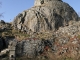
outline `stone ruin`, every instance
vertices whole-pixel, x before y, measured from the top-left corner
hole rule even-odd
[[[8,48],[9,50],[9,60],[15,60],[16,58],[16,48],[17,42],[15,41],[10,41]]]
[[[35,0],[35,1],[34,5],[37,6],[44,4],[51,1],[63,1],[61,0]]]
[[[8,47],[9,48],[3,49],[0,53],[0,57],[5,55],[8,54],[9,56],[8,55],[9,59],[10,60],[16,60],[16,49],[17,41],[10,41]]]
[[[8,48],[5,49],[0,52],[0,56],[2,56],[9,53],[9,60],[16,60],[16,57],[21,57],[25,56],[27,58],[35,58],[44,52],[44,50],[47,46],[51,48],[52,50],[53,40],[54,39],[47,40],[43,40],[45,39],[41,40],[36,38],[28,38],[28,39],[21,41],[14,40],[9,42]]]

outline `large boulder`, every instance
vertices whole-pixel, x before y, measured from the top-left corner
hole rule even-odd
[[[42,40],[35,38],[28,38],[28,39],[18,42],[16,48],[16,52],[17,56],[25,56],[29,58],[37,57],[39,55],[43,53],[46,46],[50,47],[51,49],[53,44],[53,39],[47,40],[42,39]]]
[[[45,2],[43,3],[39,4],[41,5],[36,5],[42,1],[40,0],[35,0],[36,3],[34,4],[35,6],[30,9],[26,10],[19,14],[14,18],[13,25],[15,28],[16,29],[23,30],[21,31],[25,31],[29,32],[27,31],[38,32],[43,32],[54,31],[59,29],[59,27],[68,26],[69,24],[68,25],[69,21],[72,21],[70,20],[74,21],[73,20],[78,21],[78,15],[77,14],[72,7],[68,4],[60,0],[46,0],[48,1],[43,0],[41,0]]]

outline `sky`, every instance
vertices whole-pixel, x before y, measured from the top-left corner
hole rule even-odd
[[[0,13],[3,13],[3,17],[0,17],[0,20],[5,20],[3,21],[9,22],[13,21],[14,17],[16,16],[23,11],[28,9],[34,6],[34,0],[0,0],[1,3],[2,1],[2,5],[0,7]],[[68,3],[72,8],[73,6],[73,8],[78,14],[80,11],[80,0],[64,0],[62,1]]]

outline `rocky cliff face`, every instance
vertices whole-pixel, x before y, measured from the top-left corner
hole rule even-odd
[[[35,6],[30,9],[24,11],[16,16],[13,22],[13,25],[15,28],[16,29],[28,32],[30,31],[35,32],[43,32],[54,31],[59,29],[59,27],[68,26],[70,21],[73,20],[78,21],[78,15],[77,14],[71,6],[68,6],[70,5],[60,0],[51,0],[49,1],[41,0],[44,1],[42,4],[38,5],[37,4],[41,2],[40,0],[38,1],[35,0],[36,4],[35,2]]]
[[[33,7],[30,9],[26,10],[21,13],[20,13],[15,17],[12,25],[15,30],[19,30],[20,32],[15,31],[15,33],[12,32],[11,31],[13,30],[14,31],[13,29],[10,31],[12,33],[9,34],[13,34],[15,37],[15,38],[15,40],[12,39],[14,39],[14,38],[5,40],[5,41],[7,45],[8,47],[8,45],[11,40],[15,41],[16,40],[17,40],[16,43],[17,41],[16,52],[16,56],[20,57],[25,56],[25,57],[30,58],[31,58],[33,59],[30,60],[34,60],[34,58],[38,58],[36,59],[35,60],[38,60],[63,60],[59,58],[65,57],[62,59],[66,60],[65,59],[67,60],[67,57],[71,58],[75,58],[71,60],[76,60],[80,59],[80,19],[79,19],[77,14],[71,6],[68,6],[70,5],[66,3],[61,0],[35,0],[35,2],[34,7]],[[36,32],[32,34],[30,35],[32,36],[27,37],[26,35],[30,32]],[[4,45],[2,40],[0,40],[1,44],[2,43],[0,47],[1,48],[0,50],[2,50],[3,46]],[[20,40],[16,38],[16,37],[20,38],[24,35],[26,37],[20,41]],[[21,31],[25,31],[26,33],[21,32]],[[21,59],[24,60],[26,59],[23,59],[24,57]],[[21,36],[20,35],[21,33]]]

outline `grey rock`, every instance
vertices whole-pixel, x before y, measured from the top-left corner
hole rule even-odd
[[[16,50],[17,57],[18,56],[24,56],[24,55],[28,57],[28,58],[32,58],[37,56],[43,53],[44,51],[45,46],[49,46],[52,47],[52,43],[53,43],[51,39],[51,41],[47,40],[38,40],[40,39],[35,40],[31,38],[32,39],[27,40],[23,40],[23,41],[17,43]]]
[[[8,30],[12,29],[11,28],[10,29],[11,25],[10,23],[7,23],[3,20],[1,20],[0,23],[0,32],[7,30]]]
[[[36,6],[41,5],[47,3],[51,1],[63,1],[61,0],[35,0],[34,6],[35,5]]]
[[[54,31],[59,29],[59,27],[68,26],[70,21],[78,21],[78,15],[77,14],[71,6],[68,6],[70,5],[62,1],[57,0],[53,0],[52,2],[52,0],[48,2],[44,2],[46,3],[38,6],[36,6],[35,6],[30,9],[26,10],[21,13],[17,15],[13,22],[13,26],[17,29],[19,29],[23,31],[26,30],[24,31],[30,32],[28,31],[37,32],[43,32]],[[39,0],[35,0],[35,2],[38,1],[41,1]],[[37,4],[38,2],[34,4],[38,5]]]

